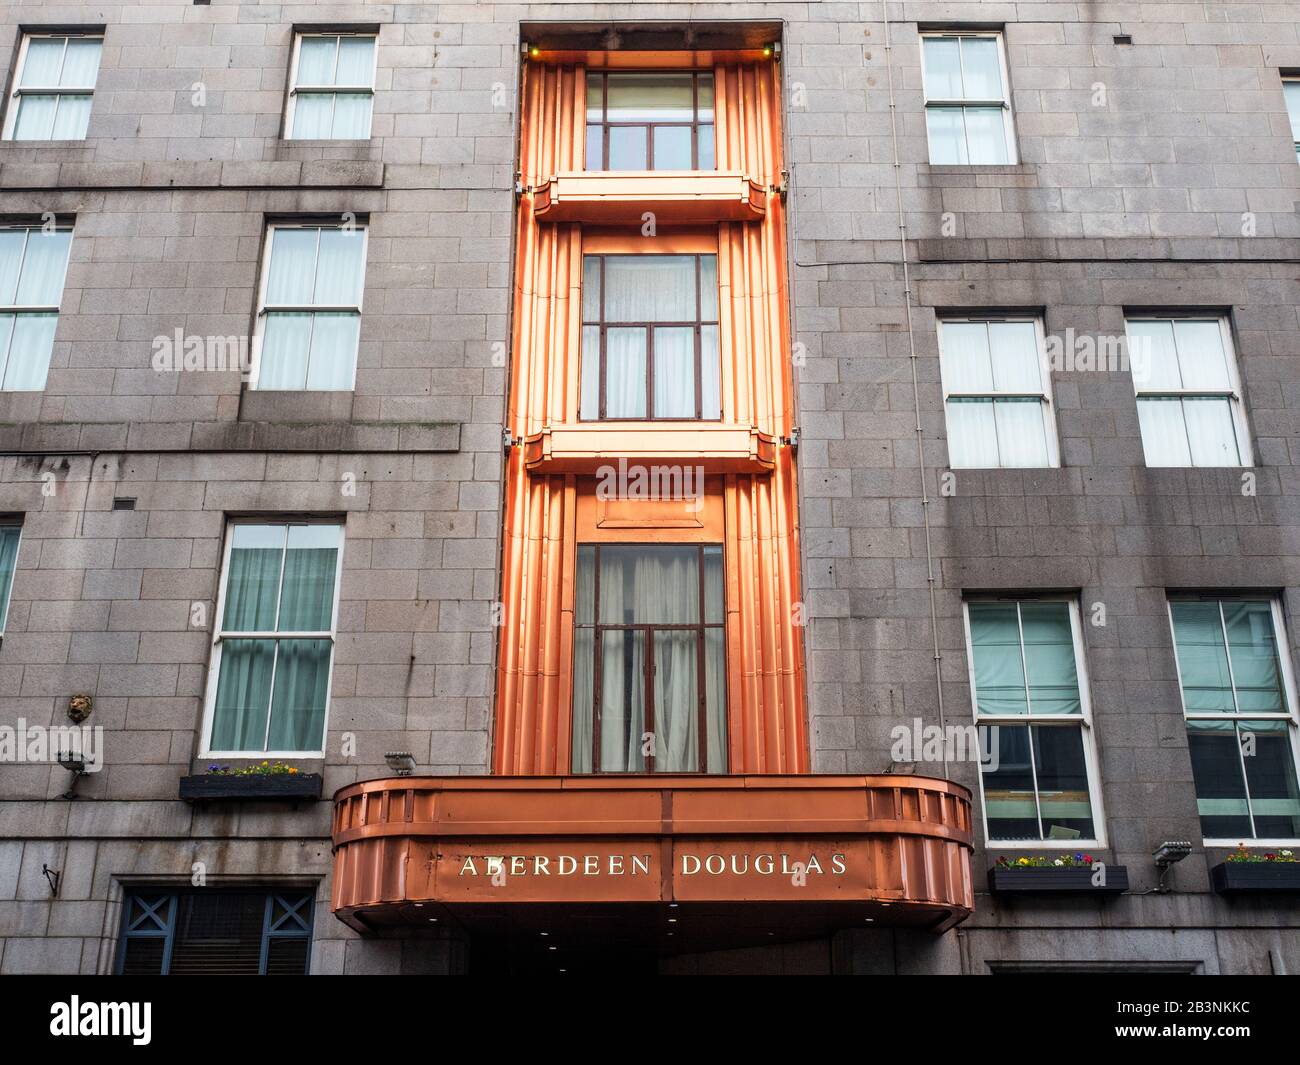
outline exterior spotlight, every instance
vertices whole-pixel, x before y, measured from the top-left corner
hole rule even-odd
[[[1166,883],[1166,879],[1172,866],[1183,860],[1190,854],[1192,847],[1191,841],[1163,841],[1152,854],[1158,874],[1158,881],[1154,891],[1158,893],[1165,893],[1170,890]]]
[[[400,777],[410,776],[416,764],[413,755],[409,752],[389,752],[385,754],[386,765]]]
[[[763,47],[762,53],[764,57],[771,57],[773,54],[773,47],[770,45]]]
[[[1158,869],[1165,869],[1185,859],[1191,853],[1192,845],[1189,841],[1165,841],[1160,844],[1153,854],[1153,858]]]
[[[75,797],[76,784],[80,777],[86,773],[86,761],[84,756],[74,751],[58,751],[57,756],[58,764],[72,775],[68,791],[62,797],[67,800]]]

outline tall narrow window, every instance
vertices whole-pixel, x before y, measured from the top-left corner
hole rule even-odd
[[[576,598],[573,751],[573,772],[723,772],[727,769],[722,547],[713,545],[639,546],[641,545],[579,545]]]
[[[1284,96],[1297,156],[1300,160],[1300,76],[1285,77],[1283,82]]]
[[[142,890],[128,892],[122,906],[123,921],[116,970],[120,975],[305,975],[308,969],[313,919],[313,895],[300,889],[243,891],[208,888],[177,893]]]
[[[1251,465],[1250,451],[1240,387],[1227,321],[1215,318],[1132,318],[1127,321],[1127,335],[1146,465],[1153,467],[1203,467]]]
[[[966,33],[931,33],[922,35],[923,76],[930,164],[986,165],[1016,163],[1014,133],[1001,33]]]
[[[364,282],[367,231],[364,226],[336,227],[308,225],[273,225],[267,243],[258,321],[259,343],[252,387],[265,390],[350,390],[354,385]]]
[[[9,227],[0,229],[0,390],[39,391],[45,387],[63,291],[72,233],[69,227]]]
[[[981,777],[988,841],[1099,841],[1100,820],[1095,809],[1090,709],[1082,661],[1081,640],[1076,604],[1063,600],[1025,600],[1021,601],[971,601],[966,604],[975,722],[980,727],[983,758]]]
[[[58,35],[26,34],[21,41],[16,75],[4,127],[4,140],[81,140],[86,138],[103,43],[101,36],[64,34]]]
[[[1300,790],[1297,786],[1297,728],[1296,701],[1285,647],[1280,603],[1270,599],[1171,598],[1170,609],[1199,815],[1205,839],[1234,844],[1245,839],[1300,840]]]
[[[236,523],[230,528],[209,685],[209,723],[206,750],[211,754],[323,753],[326,716],[335,630],[343,527],[333,524]]]
[[[16,565],[18,549],[21,535],[21,524],[17,521],[0,519],[0,636],[3,636]]]
[[[286,125],[290,139],[364,140],[370,138],[376,67],[376,37],[372,34],[298,34],[295,40],[295,52]]]
[[[586,167],[587,171],[715,170],[714,111],[714,81],[712,72],[653,73],[649,72],[594,72],[587,75],[586,102]]]
[[[1057,446],[1048,371],[1039,321],[1035,319],[978,320],[948,319],[938,322],[950,465],[954,468],[1041,467],[1057,465]]]
[[[717,264],[716,255],[590,255],[584,257],[582,357],[580,415],[581,419],[718,419],[720,415],[720,373]]]

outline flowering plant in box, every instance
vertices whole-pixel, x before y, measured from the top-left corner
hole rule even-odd
[[[1005,869],[1036,868],[1090,868],[1096,860],[1089,854],[1077,852],[1073,854],[1064,854],[1057,856],[1022,856],[1015,858],[1000,856],[996,859],[995,867]]]
[[[1291,849],[1282,849],[1260,853],[1251,852],[1244,843],[1239,843],[1237,848],[1225,861],[1234,863],[1295,862],[1300,860]]]
[[[295,775],[300,772],[297,768],[277,760],[273,763],[265,760],[260,763],[235,768],[213,764],[208,765],[207,775],[224,776],[266,776]]]

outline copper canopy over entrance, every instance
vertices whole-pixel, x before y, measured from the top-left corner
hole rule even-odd
[[[972,910],[970,797],[965,788],[947,781],[913,776],[666,776],[388,778],[346,786],[335,795],[333,900],[335,915],[360,932],[454,926],[474,937],[536,935],[550,931],[600,942],[623,937],[665,953],[786,941],[872,923],[946,930]]]

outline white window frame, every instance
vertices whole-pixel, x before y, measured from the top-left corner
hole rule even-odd
[[[932,108],[954,109],[959,108],[1000,108],[1003,112],[1007,159],[1006,163],[980,163],[930,164],[935,165],[976,167],[1018,165],[1019,159],[1017,148],[1013,108],[1011,102],[1011,90],[1004,35],[998,30],[938,30],[922,32],[919,36],[923,101],[923,110],[926,114],[927,138],[927,162],[929,162],[928,111]],[[926,80],[925,40],[970,38],[995,40],[998,48],[1000,73],[1004,95],[1002,99],[953,99],[942,97],[931,97]],[[967,148],[968,161],[970,156],[968,143]]]
[[[7,590],[0,589],[0,591],[5,591],[4,601],[0,603],[0,642],[3,638],[7,622],[7,616],[12,603],[13,584],[17,577],[17,560],[22,549],[23,530],[24,522],[19,518],[0,518],[0,529],[17,528],[18,532],[18,541],[15,553],[15,565],[14,570],[10,577],[10,584]]]
[[[1044,320],[1041,315],[941,315],[936,320],[936,332],[940,355],[940,368],[945,424],[945,441],[948,446],[949,467],[953,469],[1008,469],[1017,470],[1055,468],[1060,466],[1059,442],[1052,388],[1052,367],[1046,348]],[[970,392],[949,390],[948,377],[943,372],[943,330],[946,323],[964,324],[1012,323],[1017,322],[1033,322],[1039,358],[1041,392]],[[1037,397],[1043,402],[1044,432],[1046,440],[1047,462],[1045,466],[996,466],[958,466],[954,464],[947,421],[949,399],[970,399],[995,401],[999,399],[1028,399]]]
[[[1095,837],[1063,840],[1004,840],[990,835],[983,770],[979,771],[980,808],[986,846],[1012,850],[1037,850],[1070,851],[1086,848],[1100,849],[1108,846],[1097,750],[1094,731],[1085,651],[1078,600],[1071,596],[1050,595],[1026,596],[972,596],[963,598],[962,611],[967,653],[968,679],[970,687],[971,713],[976,725],[1002,725],[1026,726],[1057,723],[1074,725],[1080,728]],[[998,603],[1005,604],[1064,602],[1068,606],[1080,700],[1080,714],[980,715],[975,670],[975,656],[970,619],[971,604]],[[1039,806],[1036,771],[1031,763],[1034,779],[1036,810]],[[1024,652],[1022,624],[1020,637],[1022,657]]]
[[[249,390],[259,390],[261,358],[268,312],[299,312],[304,313],[355,312],[358,318],[358,330],[362,319],[368,257],[368,223],[356,222],[352,227],[361,234],[361,277],[356,305],[267,304],[266,299],[274,240],[274,233],[278,230],[302,229],[319,230],[329,229],[343,230],[344,224],[316,221],[271,223],[267,226],[262,253],[253,349],[254,355],[250,369]],[[357,366],[360,356],[360,336],[358,331],[358,349],[354,357],[352,376],[347,388],[331,389],[326,391],[343,393],[355,390]],[[267,390],[289,392],[321,391],[308,389],[305,383],[302,389]]]
[[[64,263],[64,273],[60,283],[59,302],[53,305],[39,304],[0,304],[0,314],[53,314],[60,317],[62,299],[66,290],[67,269],[71,262],[71,243],[75,227],[70,224],[55,224],[52,230],[56,232],[65,232],[70,234],[68,256]],[[17,229],[26,233],[23,249],[23,260],[19,266],[18,278],[20,284],[26,260],[27,249],[33,232],[43,232],[41,224],[29,223],[0,224],[0,230],[12,231]],[[9,348],[0,352],[0,385],[8,367],[8,361],[12,356],[13,333],[17,330],[16,323],[9,339]],[[24,392],[33,394],[43,392],[48,380],[49,365],[46,369],[46,380],[40,389],[0,389],[0,394]]]
[[[1280,599],[1275,595],[1224,594],[1207,593],[1202,595],[1173,593],[1166,596],[1166,602],[1180,702],[1185,721],[1198,720],[1224,721],[1271,720],[1287,722],[1294,768],[1300,780],[1300,703],[1297,699],[1296,680],[1286,639],[1285,620]],[[1225,631],[1222,603],[1237,601],[1258,601],[1266,599],[1270,603],[1273,625],[1273,634],[1282,680],[1282,693],[1288,710],[1274,713],[1233,711],[1213,712],[1189,712],[1186,706],[1173,611],[1174,602],[1217,602],[1220,611],[1221,631]],[[1235,838],[1204,837],[1203,844],[1208,847],[1225,847],[1236,848],[1239,843],[1246,842],[1249,848],[1300,845],[1300,838],[1254,838],[1246,841]],[[1246,803],[1253,826],[1253,816],[1248,781],[1242,764],[1243,780],[1246,784]],[[1228,665],[1235,703],[1236,687],[1229,656]]]
[[[1284,109],[1290,122],[1292,130],[1297,161],[1300,162],[1300,139],[1295,136],[1296,132],[1300,132],[1300,103],[1297,104],[1298,111],[1293,114],[1286,91],[1287,85],[1293,85],[1300,89],[1300,74],[1283,74],[1281,79],[1283,84],[1284,102]]]
[[[1137,322],[1170,322],[1175,348],[1177,344],[1177,331],[1172,322],[1216,322],[1219,327],[1229,380],[1229,388],[1225,390],[1144,388],[1130,369],[1137,403],[1146,397],[1224,398],[1228,400],[1239,456],[1239,464],[1223,466],[1199,466],[1191,462],[1186,466],[1152,466],[1146,453],[1146,440],[1142,437],[1144,465],[1153,469],[1225,469],[1252,468],[1254,464],[1249,428],[1246,420],[1244,396],[1235,348],[1227,318],[1218,314],[1159,314],[1136,313],[1125,315],[1125,344],[1132,352],[1132,340],[1129,330],[1130,324]]]
[[[57,39],[66,41],[73,39],[92,39],[101,41],[101,65],[104,36],[103,32],[24,32],[22,36],[10,94],[7,103],[3,129],[0,139],[14,142],[20,101],[22,95],[62,95],[92,96],[92,117],[93,115],[93,100],[97,86],[93,84],[87,87],[64,87],[56,86],[45,88],[21,85],[30,43],[33,39]],[[23,140],[16,143],[44,144],[62,143],[64,139],[50,140]],[[87,139],[78,137],[77,142]]]
[[[315,140],[319,138],[294,138],[293,133],[297,97],[300,93],[315,94],[368,94],[372,100],[371,125],[364,138],[323,138],[330,141],[339,140],[346,142],[363,142],[371,139],[373,128],[373,103],[376,93],[379,45],[378,32],[358,30],[354,31],[299,30],[294,35],[283,135],[284,140]],[[306,38],[348,38],[371,38],[374,42],[370,80],[369,85],[298,85],[299,61],[302,41]]]
[[[200,757],[239,759],[299,759],[324,757],[327,744],[337,635],[341,583],[346,537],[345,522],[341,519],[300,519],[267,517],[260,519],[236,519],[227,521],[206,688]],[[242,751],[213,750],[210,744],[215,721],[216,699],[220,676],[223,640],[239,638],[296,639],[328,639],[331,645],[330,662],[326,683],[325,706],[321,732],[322,741],[320,749],[309,751],[284,750]],[[311,525],[330,525],[339,529],[339,545],[336,560],[331,623],[328,631],[252,632],[223,629],[230,561],[235,528],[242,525],[296,526]],[[277,594],[277,613],[283,591],[283,562],[280,588]],[[270,682],[270,699],[274,698],[274,670]],[[270,708],[268,704],[267,728],[270,728]]]

